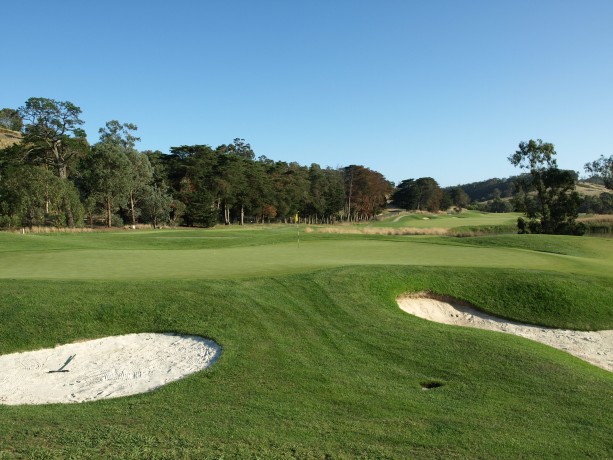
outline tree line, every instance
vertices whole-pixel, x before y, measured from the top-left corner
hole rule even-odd
[[[306,223],[358,222],[372,219],[384,209],[390,198],[394,205],[407,210],[436,212],[454,207],[457,211],[470,206],[491,212],[521,211],[528,218],[518,223],[520,231],[536,233],[580,233],[576,220],[579,211],[589,209],[606,210],[613,206],[613,196],[581,199],[576,192],[577,172],[557,169],[553,144],[532,140],[520,143],[517,151],[508,157],[510,162],[525,172],[508,180],[497,179],[444,189],[431,177],[403,180],[396,186],[379,173],[361,165],[333,168],[271,160],[263,155],[257,156],[248,142],[240,138],[214,148],[208,145],[184,145],[170,148],[170,153],[137,150],[136,125],[112,120],[99,129],[99,140],[91,145],[82,126],[81,109],[70,102],[30,97],[20,109],[0,109],[0,129],[9,130],[18,141],[0,151],[0,228],[42,225],[69,227],[104,225],[108,227],[147,223],[155,227],[163,225],[211,226],[220,223],[230,224],[292,222],[297,218]],[[613,157],[602,157],[585,165],[585,170],[609,189],[613,189]],[[493,198],[484,205],[474,205],[475,195]]]
[[[518,233],[583,234],[586,228],[576,220],[580,212],[613,212],[613,195],[604,192],[598,197],[580,197],[576,190],[578,175],[575,171],[559,169],[555,158],[556,152],[553,144],[538,139],[520,143],[518,149],[507,158],[511,164],[521,169],[525,172],[506,180],[496,179],[444,189],[431,177],[404,180],[398,186],[392,196],[393,204],[406,210],[435,212],[453,206],[458,212],[465,207],[491,212],[523,212],[526,218],[518,218]],[[604,185],[609,190],[613,190],[613,156],[607,158],[602,156],[595,161],[585,164],[585,171],[592,175],[592,179]],[[485,204],[473,202],[474,196],[492,198]],[[509,200],[502,200],[503,194]]]
[[[102,224],[108,227],[146,223],[155,226],[166,225],[211,226],[218,223],[275,222],[293,222],[296,218],[309,223],[327,223],[370,220],[381,212],[393,190],[393,185],[383,175],[364,166],[354,165],[334,169],[313,164],[306,166],[294,162],[274,161],[262,155],[257,157],[249,143],[240,138],[215,148],[208,145],[173,146],[168,153],[137,150],[137,125],[112,120],[99,130],[99,140],[91,145],[82,127],[81,109],[70,102],[41,98],[30,98],[18,109],[0,110],[0,127],[22,132],[21,141],[0,151],[0,227],[7,228],[41,225],[64,227]]]

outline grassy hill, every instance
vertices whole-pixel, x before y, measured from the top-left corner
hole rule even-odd
[[[592,183],[592,182],[579,181],[576,186],[576,190],[580,195],[585,196],[599,196],[603,193],[612,193],[612,191],[607,189],[604,185]]]
[[[482,181],[458,185],[461,188],[469,195],[471,201],[480,202],[486,202],[493,199],[498,195],[504,199],[510,198],[514,192],[514,182],[521,178],[521,176],[510,176],[512,177],[501,179],[497,178],[493,178]],[[598,196],[602,193],[609,192],[603,185],[584,181],[577,181],[576,191],[582,196]]]
[[[20,142],[22,137],[21,133],[3,128],[0,128],[0,149],[8,147],[16,143]]]

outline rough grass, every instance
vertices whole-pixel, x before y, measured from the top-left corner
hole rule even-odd
[[[598,196],[603,193],[610,192],[604,185],[591,183],[587,182],[577,182],[576,186],[576,190],[580,195],[585,196]]]
[[[613,215],[594,215],[592,216],[585,216],[578,219],[578,221],[583,223],[586,227],[588,234],[598,236],[608,236],[613,234]]]
[[[0,128],[0,149],[5,148],[17,143],[21,142],[22,137],[21,133],[3,128]]]

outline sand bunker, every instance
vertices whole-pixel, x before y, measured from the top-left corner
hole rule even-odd
[[[0,355],[0,404],[14,405],[23,404],[74,403],[132,395],[149,391],[213,365],[222,349],[212,341],[199,337],[170,334],[140,333],[105,338],[58,346],[54,348],[4,355]]]
[[[400,308],[406,312],[425,319],[441,323],[485,329],[513,334],[543,343],[567,352],[594,365],[613,372],[613,330],[607,330],[590,332],[556,329],[524,324],[506,320],[489,315],[470,307],[451,300],[437,300],[424,293],[401,296],[397,300]]]

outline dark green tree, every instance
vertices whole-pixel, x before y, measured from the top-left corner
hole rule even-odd
[[[82,159],[80,164],[81,178],[81,186],[87,197],[92,197],[101,208],[105,216],[105,222],[108,227],[113,227],[113,215],[121,207],[125,207],[129,200],[130,186],[132,175],[132,165],[125,151],[123,143],[112,137],[106,136],[100,136],[102,140],[94,145],[88,155]]]
[[[237,156],[244,159],[252,160],[255,158],[255,154],[250,145],[250,144],[245,142],[245,139],[239,138],[235,138],[232,144],[227,147],[227,152],[228,154]]]
[[[576,175],[573,171],[559,170],[555,158],[556,152],[553,144],[544,142],[540,139],[520,143],[517,151],[508,157],[509,161],[515,166],[528,171],[529,179],[519,183],[523,191],[524,201],[523,205],[528,221],[527,226],[532,233],[564,234],[583,234],[583,227],[576,222],[581,201],[575,189],[576,181]]]
[[[217,223],[219,211],[214,206],[214,198],[207,189],[203,187],[191,194],[189,203],[186,206],[184,218],[190,226],[212,227]]]
[[[0,110],[0,128],[2,128],[14,131],[21,131],[23,126],[23,121],[18,111],[14,109],[8,108],[4,108]]]
[[[395,191],[392,196],[392,203],[398,207],[407,210],[414,210],[418,208],[419,196],[419,190],[417,185],[415,179],[406,179],[399,183]]]
[[[407,210],[427,210],[431,212],[436,212],[440,210],[443,195],[443,191],[435,180],[429,177],[424,177],[416,180],[412,179],[408,179],[401,182],[392,196],[392,202],[397,206]]]
[[[425,209],[431,212],[436,212],[440,210],[443,193],[436,180],[430,177],[418,178],[416,182],[419,189],[419,196],[418,209],[421,210]]]
[[[65,207],[70,206],[71,215],[75,216],[78,222],[82,221],[83,211],[77,191],[72,183],[61,179],[45,168],[26,164],[12,167],[0,185],[0,214],[7,216],[10,223],[31,227],[38,225],[66,226]]]
[[[586,163],[584,167],[586,172],[596,176],[600,178],[607,189],[613,190],[613,155],[607,158],[602,155],[599,159],[590,163]]]
[[[42,164],[48,166],[58,177],[65,179],[69,177],[70,169],[74,164],[78,157],[84,155],[88,148],[85,133],[80,127],[83,123],[80,117],[81,109],[68,101],[62,102],[44,98],[31,98],[26,101],[25,105],[19,108],[19,114],[25,123],[23,142],[22,141],[24,155],[29,163],[36,164]]]
[[[470,197],[461,187],[457,186],[452,188],[448,191],[451,201],[452,205],[455,207],[458,212],[463,208],[466,208],[470,203]]]
[[[165,189],[155,184],[145,187],[142,199],[142,216],[145,221],[149,222],[156,228],[169,222],[172,204],[172,198],[166,193]]]

